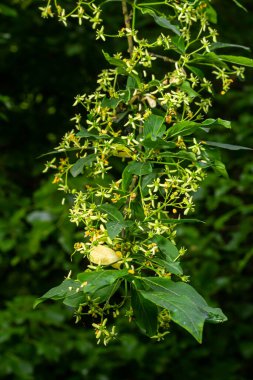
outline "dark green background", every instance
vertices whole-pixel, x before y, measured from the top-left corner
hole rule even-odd
[[[70,380],[92,379],[99,380],[115,379],[132,380],[170,379],[209,380],[251,380],[253,370],[253,335],[252,331],[253,309],[252,285],[253,279],[252,261],[253,193],[253,164],[251,151],[231,151],[222,153],[230,176],[228,180],[211,173],[198,195],[196,217],[207,222],[202,225],[184,226],[178,233],[178,241],[189,249],[189,255],[185,257],[184,268],[197,290],[207,298],[210,304],[222,306],[229,319],[224,325],[206,325],[203,344],[199,345],[185,332],[173,326],[171,333],[163,343],[156,343],[141,335],[134,326],[122,323],[120,339],[106,347],[97,346],[92,332],[84,324],[74,325],[70,310],[60,304],[44,304],[34,311],[32,305],[35,298],[60,282],[70,269],[82,268],[82,262],[70,262],[73,243],[79,236],[67,219],[67,206],[61,206],[61,194],[57,194],[50,175],[42,175],[44,160],[37,157],[51,150],[65,132],[73,128],[69,120],[76,112],[72,105],[75,94],[93,91],[96,75],[105,64],[100,50],[103,45],[97,42],[90,30],[72,25],[67,29],[52,20],[42,20],[37,7],[42,3],[26,0],[5,2],[0,0],[0,123],[1,127],[0,184],[0,269],[1,273],[0,302],[0,379],[59,379],[63,377]],[[233,121],[233,131],[218,131],[212,140],[253,147],[253,70],[247,70],[247,81],[234,84],[232,91],[224,97],[217,98],[214,105],[214,115]],[[253,8],[250,0],[241,2],[250,9],[247,14],[235,6],[231,0],[215,0],[214,4],[219,12],[219,29],[223,42],[238,43],[253,47]],[[115,22],[115,10],[107,10],[107,23]]]

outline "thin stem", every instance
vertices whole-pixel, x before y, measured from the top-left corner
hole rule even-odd
[[[135,30],[136,14],[136,4],[137,0],[134,0],[133,7],[132,23],[132,30]]]
[[[155,2],[151,3],[153,2],[149,3],[140,3],[139,6],[144,6],[159,5],[165,5],[165,2],[163,1],[159,2]]]
[[[165,56],[164,56],[150,52],[149,53],[150,55],[164,60],[166,62],[175,63],[176,61],[172,59]]]
[[[126,0],[122,0],[122,10],[124,18],[125,25],[126,29],[131,30],[132,30],[130,19],[130,16],[128,12],[127,4]],[[130,35],[127,36],[128,44],[128,51],[131,57],[133,50],[133,37]]]

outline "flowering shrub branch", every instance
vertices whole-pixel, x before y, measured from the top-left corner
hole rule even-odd
[[[79,24],[88,21],[96,32],[96,38],[107,42],[111,38],[126,38],[128,47],[125,52],[117,52],[112,56],[104,51],[103,56],[110,66],[99,74],[95,93],[76,95],[74,106],[82,106],[84,111],[72,117],[76,127],[64,136],[56,151],[62,158],[47,163],[45,171],[51,168],[56,170],[54,181],[65,195],[73,198],[73,205],[70,211],[70,219],[83,233],[82,240],[75,243],[74,251],[83,257],[88,268],[73,278],[69,277],[38,300],[37,304],[47,299],[63,299],[65,304],[74,308],[77,322],[86,316],[92,316],[96,338],[106,344],[117,335],[114,320],[124,317],[134,321],[149,336],[159,340],[171,330],[171,322],[179,324],[201,342],[204,321],[222,322],[227,319],[220,309],[209,307],[204,299],[187,283],[189,279],[183,273],[179,260],[187,252],[184,247],[177,248],[176,230],[179,223],[194,222],[187,216],[194,211],[194,197],[210,167],[226,177],[226,171],[212,142],[208,142],[208,133],[214,128],[230,128],[230,122],[220,118],[216,119],[206,118],[216,93],[225,95],[236,78],[243,79],[245,66],[253,66],[253,59],[216,53],[222,49],[239,46],[217,42],[218,33],[214,26],[218,18],[209,0],[115,1],[77,1],[73,8],[61,1],[48,0],[47,5],[41,8],[43,18],[56,16],[66,27],[73,17]],[[116,35],[108,34],[103,23],[103,7],[109,4],[115,11],[122,10],[122,22]],[[150,39],[146,35],[146,30],[137,26],[145,19],[154,30]]]

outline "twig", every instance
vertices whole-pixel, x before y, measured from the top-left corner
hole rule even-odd
[[[163,59],[165,62],[175,63],[176,61],[172,59],[165,56],[164,56],[150,52],[149,53],[150,55],[155,57]]]
[[[130,184],[129,188],[129,192],[131,192],[135,187],[139,177],[137,175],[133,175],[131,184]]]
[[[132,30],[131,26],[130,17],[129,12],[128,14],[127,4],[126,0],[122,0],[122,8],[124,19],[126,29],[131,30]],[[128,51],[131,57],[133,50],[133,39],[131,35],[129,35],[127,36],[128,44]]]

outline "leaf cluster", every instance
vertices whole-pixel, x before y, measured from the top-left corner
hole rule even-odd
[[[221,118],[213,119],[206,116],[217,93],[224,95],[230,88],[236,77],[243,80],[244,66],[253,67],[253,60],[247,57],[216,53],[221,49],[234,48],[249,50],[245,46],[217,42],[218,33],[214,25],[217,20],[216,13],[209,1],[155,2],[150,5],[134,1],[130,4],[123,0],[122,7],[125,27],[118,30],[117,34],[107,34],[102,23],[102,11],[105,3],[85,2],[80,1],[73,10],[66,10],[55,1],[56,13],[65,26],[71,17],[76,17],[80,25],[86,19],[90,21],[98,39],[126,38],[129,50],[111,55],[103,50],[103,55],[111,68],[104,69],[98,77],[96,90],[90,95],[83,94],[76,97],[74,105],[85,109],[73,118],[76,128],[65,134],[56,151],[60,156],[59,160],[54,159],[47,163],[46,169],[56,169],[54,181],[65,194],[73,197],[73,206],[70,210],[70,220],[83,230],[83,238],[74,245],[75,253],[81,254],[88,264],[85,272],[77,275],[76,280],[69,277],[59,286],[52,289],[39,299],[37,303],[50,299],[62,299],[66,305],[74,307],[77,322],[84,316],[93,318],[96,338],[106,344],[117,335],[113,326],[111,330],[106,327],[114,317],[125,316],[136,321],[137,325],[150,336],[159,340],[170,330],[170,321],[180,325],[201,342],[204,321],[223,322],[226,318],[220,309],[210,308],[204,300],[187,282],[188,278],[183,273],[179,260],[186,253],[184,248],[176,248],[176,236],[178,223],[192,222],[186,216],[194,211],[194,196],[211,167],[226,178],[227,172],[215,147],[237,150],[246,148],[207,140],[208,133],[220,127],[230,128],[230,122]],[[151,19],[153,24],[160,26],[158,35],[147,38],[139,26],[142,20]],[[99,252],[99,246],[114,257],[111,262],[100,256],[97,260],[91,252]],[[54,16],[50,2],[42,10],[43,17]],[[164,65],[157,72],[156,65],[162,61]]]

